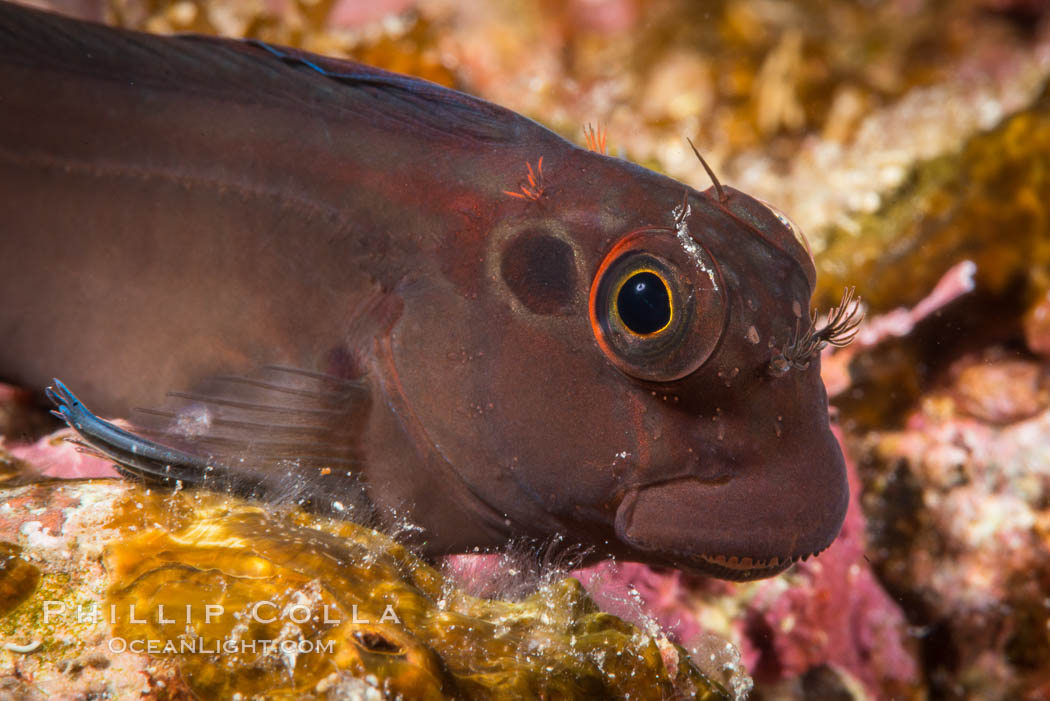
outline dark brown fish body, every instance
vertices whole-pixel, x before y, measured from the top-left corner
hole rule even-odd
[[[0,377],[25,386],[41,387],[57,374],[97,412],[120,417],[132,407],[161,407],[170,390],[196,390],[173,411],[175,421],[203,405],[209,413],[201,432],[222,435],[203,452],[267,458],[293,447],[320,457],[296,468],[309,498],[339,502],[362,476],[364,498],[382,521],[407,511],[434,554],[497,546],[510,537],[564,536],[606,554],[697,569],[732,578],[766,576],[828,545],[842,523],[847,495],[842,456],[829,427],[818,361],[777,374],[769,366],[806,319],[814,272],[806,251],[771,210],[733,189],[725,202],[623,161],[582,150],[518,115],[467,96],[351,63],[318,59],[317,71],[280,49],[194,37],[159,39],[0,6]],[[671,313],[662,328],[634,334],[622,294],[625,283],[663,280]],[[292,392],[288,376],[314,386]],[[263,371],[274,364],[305,371]]]

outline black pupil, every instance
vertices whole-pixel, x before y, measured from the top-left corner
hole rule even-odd
[[[621,288],[617,297],[617,306],[619,314],[625,325],[635,334],[650,334],[663,328],[670,321],[671,315],[670,297],[666,285],[656,274],[649,272],[640,272],[630,277]]]

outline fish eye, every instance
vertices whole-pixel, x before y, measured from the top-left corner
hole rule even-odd
[[[687,246],[670,230],[654,229],[630,233],[612,247],[600,265],[591,287],[590,310],[592,328],[599,346],[613,365],[626,374],[637,379],[662,382],[673,381],[693,372],[709,357],[721,335],[725,317],[724,289],[716,265],[701,245]]]
[[[656,271],[642,270],[632,274],[622,282],[616,295],[615,309],[626,328],[638,335],[654,334],[668,327],[672,318],[671,294],[667,283]]]

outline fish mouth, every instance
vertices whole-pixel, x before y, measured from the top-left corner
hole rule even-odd
[[[615,524],[616,535],[642,560],[662,563],[684,570],[734,581],[746,581],[770,577],[786,570],[794,563],[819,553],[828,547],[837,535],[844,520],[849,493],[840,453],[837,465],[825,465],[816,471],[829,479],[795,489],[785,489],[782,481],[738,478],[719,483],[712,483],[689,477],[633,488],[626,493],[617,510]]]
[[[803,556],[784,557],[774,556],[767,559],[753,558],[749,556],[706,555],[669,550],[659,552],[658,559],[664,564],[691,574],[710,576],[723,580],[740,582],[757,580],[772,577],[788,570],[794,563],[819,553],[814,553]],[[650,556],[657,551],[646,549],[646,553]]]
[[[684,570],[732,581],[749,581],[771,577],[787,570],[796,562],[809,556],[786,558],[773,557],[766,560],[754,559],[750,557],[694,555],[678,568]]]

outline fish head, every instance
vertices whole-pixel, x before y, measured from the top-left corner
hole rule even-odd
[[[555,534],[592,552],[740,580],[770,576],[829,545],[841,526],[849,496],[842,452],[829,427],[827,400],[816,356],[784,372],[771,372],[771,364],[807,323],[816,270],[803,238],[778,211],[733,188],[702,193],[622,161],[585,154],[562,165],[546,163],[548,182],[561,183],[533,202],[509,196],[492,225],[443,254],[444,285],[432,285],[427,302],[407,305],[394,335],[393,352],[401,389],[426,441],[510,535],[541,538]]]
[[[784,354],[810,327],[809,303],[815,283],[815,267],[803,234],[779,210],[735,189],[711,190],[687,199],[678,214],[675,237],[685,255],[675,252],[666,233],[649,231],[626,237],[610,251],[594,279],[590,308],[595,335],[607,358],[627,376],[650,390],[650,397],[633,408],[642,458],[617,507],[614,527],[619,542],[629,546],[623,554],[737,581],[769,577],[826,548],[841,530],[849,496],[842,450],[829,427],[827,397],[820,375],[819,352],[785,368]],[[685,331],[676,339],[673,325],[650,336],[633,334],[630,319],[617,314],[625,299],[621,286],[639,278],[639,271],[657,267],[647,259],[653,255],[669,264],[664,279]]]

